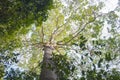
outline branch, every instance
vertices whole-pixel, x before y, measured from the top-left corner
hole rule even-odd
[[[44,30],[43,25],[41,29],[42,39],[42,43],[44,43]]]
[[[22,40],[22,42],[24,46],[21,47],[30,46],[35,46],[39,48],[42,48],[45,43],[41,42],[37,42],[35,43],[31,41],[26,40]]]
[[[57,16],[56,23],[56,27],[57,27],[51,34],[51,36],[49,42],[51,42],[54,36],[59,29],[61,27],[58,27],[58,18]]]
[[[63,24],[57,27],[57,29],[53,32],[53,35],[59,36],[58,35],[60,35],[64,31],[64,28],[62,27],[68,23],[69,23],[70,19],[72,17],[73,13],[80,8],[79,7],[77,8],[75,10],[71,12],[71,14],[70,14],[69,18],[67,18],[66,22]],[[61,29],[61,30],[60,29]],[[60,30],[60,31],[59,30]],[[59,33],[58,33],[59,32]]]
[[[80,34],[87,26],[89,24],[95,21],[96,19],[96,17],[93,17],[95,18],[91,21],[88,21],[83,27],[80,31],[78,31],[79,29],[75,32],[78,32],[70,39],[66,42],[64,43],[67,44],[70,42]],[[95,16],[95,15],[94,14],[94,16]]]
[[[51,35],[50,40],[49,39],[50,43],[54,37],[60,35],[64,30],[63,26],[67,24],[69,21],[69,19],[63,24],[59,26],[58,25],[58,17],[57,20],[57,24],[56,25],[57,27]]]
[[[63,54],[55,47],[54,48],[59,54]]]

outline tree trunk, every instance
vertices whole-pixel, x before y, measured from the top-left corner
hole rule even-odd
[[[53,61],[52,60],[52,51],[53,51],[52,47],[48,46],[45,46],[44,49],[44,55],[43,60],[42,64],[43,62],[41,69],[40,80],[57,80],[57,74],[55,72],[55,66]]]

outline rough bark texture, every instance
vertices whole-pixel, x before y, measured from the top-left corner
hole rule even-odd
[[[55,67],[53,61],[51,60],[52,56],[52,53],[53,49],[49,46],[45,46],[44,48],[44,52],[43,63],[42,61],[43,64],[41,68],[40,80],[57,80],[57,74],[55,72]]]

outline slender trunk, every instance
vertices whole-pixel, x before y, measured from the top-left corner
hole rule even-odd
[[[43,62],[41,69],[40,80],[57,80],[57,74],[55,72],[55,66],[52,60],[51,61],[52,55],[52,53],[53,49],[49,46],[45,46],[44,49],[44,55],[43,60],[42,64]]]

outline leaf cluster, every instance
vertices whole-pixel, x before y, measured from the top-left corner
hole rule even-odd
[[[53,0],[34,0],[36,1],[32,0],[4,0],[6,1],[1,1],[0,4],[0,36],[1,36],[5,35],[6,31],[8,34],[12,34],[16,31],[17,31],[22,28],[25,29],[27,28],[25,27],[29,27],[28,26],[36,21],[40,24],[41,24],[41,22],[46,20],[47,18],[48,13],[47,15],[48,10],[52,8],[53,7],[52,3],[53,5]]]

